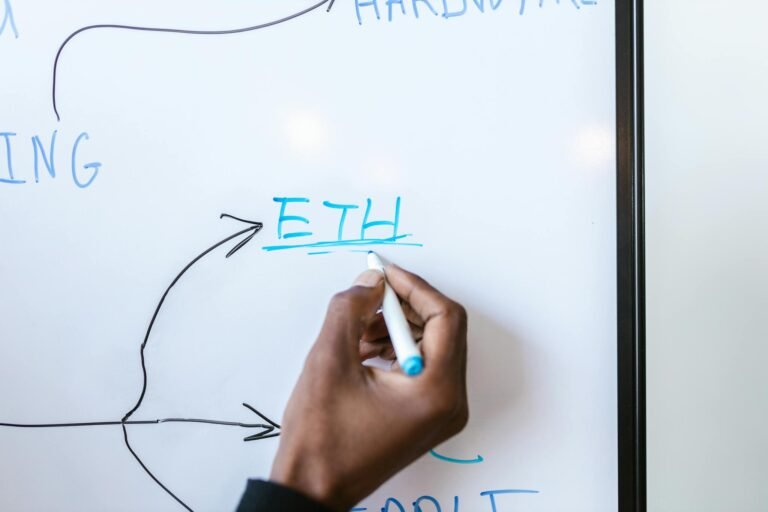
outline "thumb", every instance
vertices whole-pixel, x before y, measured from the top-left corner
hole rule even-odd
[[[335,295],[330,302],[325,321],[318,340],[318,345],[324,345],[326,349],[333,350],[336,357],[343,357],[346,363],[351,361],[359,365],[359,342],[368,324],[374,319],[382,303],[384,291],[384,277],[382,273],[374,270],[369,270],[357,277],[352,287]]]

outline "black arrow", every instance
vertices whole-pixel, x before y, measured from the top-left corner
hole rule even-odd
[[[41,429],[42,428],[64,428],[110,426],[120,425],[123,431],[126,447],[144,470],[160,487],[189,512],[193,510],[179,498],[152,473],[132,447],[128,438],[127,425],[156,425],[166,423],[178,423],[207,424],[248,429],[260,429],[257,433],[244,437],[245,442],[262,440],[279,436],[280,426],[247,403],[242,404],[266,423],[253,423],[191,418],[168,418],[152,420],[130,420],[130,418],[140,407],[146,394],[148,380],[146,368],[145,351],[155,323],[170,292],[183,276],[199,261],[217,249],[232,241],[242,237],[226,254],[226,258],[230,258],[248,244],[263,227],[263,223],[247,220],[227,214],[221,214],[220,218],[232,219],[249,226],[229,236],[210,247],[191,260],[172,281],[163,294],[155,309],[140,349],[140,354],[143,377],[142,391],[134,406],[128,411],[120,421],[25,424],[21,423],[0,423],[0,427]]]
[[[126,425],[131,423],[124,420],[119,423],[123,431],[124,442],[129,451],[142,468],[153,481],[178,503],[189,512],[194,512],[192,508],[188,505],[175,494],[155,476],[142,460],[132,447],[129,440]],[[280,429],[280,426],[272,421],[248,404],[243,403],[244,406],[266,421],[270,425],[265,425],[257,424],[256,426],[263,429],[261,432],[244,438],[245,442],[265,439],[279,436],[279,432],[274,432],[275,429]],[[243,426],[248,424],[243,424],[231,422],[224,422],[216,420],[196,420],[174,419],[169,419],[165,422],[180,422],[203,423],[234,426]],[[135,424],[145,424],[139,422]]]
[[[179,423],[206,424],[218,426],[239,427],[245,429],[259,429],[260,431],[244,438],[245,442],[260,440],[279,436],[280,425],[274,422],[247,403],[242,403],[245,407],[260,417],[265,423],[252,423],[194,418],[169,418],[150,420],[106,421],[62,423],[44,423],[40,424],[24,423],[0,423],[0,427],[36,429],[110,426],[125,425],[158,425],[168,423]]]
[[[175,277],[165,291],[156,307],[148,327],[140,350],[140,354],[143,377],[143,381],[142,390],[138,399],[134,406],[128,411],[122,419],[123,424],[131,417],[141,405],[146,393],[148,377],[146,369],[145,350],[148,343],[154,326],[160,312],[170,292],[183,276],[198,262],[212,252],[231,241],[247,234],[248,235],[239,242],[227,253],[226,258],[230,258],[250,242],[263,227],[262,223],[246,220],[227,214],[221,214],[220,218],[227,218],[234,219],[250,226],[226,238],[210,247],[197,256],[185,266],[181,272]]]
[[[146,332],[140,351],[143,380],[142,390],[136,403],[125,415],[120,422],[124,436],[124,441],[129,451],[144,470],[164,491],[188,511],[192,512],[191,508],[167,487],[152,473],[132,447],[130,443],[126,426],[130,417],[138,410],[142,403],[146,393],[148,380],[146,368],[145,350],[150,338],[156,320],[170,292],[183,276],[197,263],[209,254],[229,242],[242,236],[247,235],[241,240],[226,254],[226,258],[231,257],[249,243],[263,227],[262,223],[247,220],[227,214],[221,214],[220,218],[229,218],[247,224],[248,227],[224,239],[205,250],[187,264],[166,289],[156,307]],[[264,432],[245,438],[245,441],[258,440],[279,435],[271,430]],[[275,428],[279,428],[279,426],[248,405],[243,404]]]
[[[137,422],[128,421],[141,405],[146,394],[148,379],[146,368],[145,350],[150,338],[153,328],[161,310],[170,292],[179,281],[193,266],[210,253],[229,242],[242,236],[247,235],[241,240],[226,254],[226,258],[230,258],[248,244],[263,227],[262,223],[247,220],[227,214],[221,214],[219,218],[229,218],[247,224],[248,227],[229,236],[205,250],[186,265],[166,289],[155,309],[144,338],[140,351],[140,355],[143,377],[142,390],[136,403],[124,416],[120,422],[103,422],[60,424],[47,424],[31,425],[8,423],[0,423],[1,427],[20,427],[39,428],[48,427],[89,426],[123,424],[141,424],[166,422],[171,420],[156,420]],[[242,404],[274,427],[279,428],[277,424],[271,421],[249,405]],[[209,423],[225,425],[231,423],[214,420],[202,420],[198,421],[184,420],[188,422]]]
[[[58,121],[62,120],[57,105],[57,85],[58,69],[61,56],[66,46],[76,37],[84,32],[101,29],[110,29],[162,33],[207,36],[231,35],[251,32],[281,24],[300,17],[328,4],[327,12],[329,12],[336,0],[323,0],[318,3],[298,12],[279,19],[253,26],[224,30],[196,30],[148,27],[114,24],[100,24],[83,27],[70,34],[59,47],[55,59],[53,69],[52,101],[53,109]]]

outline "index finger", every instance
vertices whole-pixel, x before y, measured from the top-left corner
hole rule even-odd
[[[388,283],[396,293],[424,322],[422,349],[425,359],[425,371],[429,371],[430,367],[445,371],[450,366],[460,372],[466,357],[466,344],[467,316],[464,308],[444,295],[420,277],[393,265],[388,265],[385,270]]]
[[[337,358],[343,356],[346,363],[358,363],[359,342],[367,325],[372,321],[381,305],[384,288],[383,284],[384,280],[380,272],[369,270],[359,276],[352,287],[345,291],[338,293],[331,299],[326,316],[315,346],[332,354]]]

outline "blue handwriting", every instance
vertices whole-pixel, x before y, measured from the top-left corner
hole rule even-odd
[[[399,196],[395,201],[394,212],[391,217],[384,220],[373,218],[373,199],[366,199],[364,210],[357,204],[322,201],[324,208],[338,213],[339,223],[334,226],[333,237],[317,239],[307,212],[311,212],[309,198],[301,197],[276,197],[272,200],[280,206],[277,223],[277,239],[285,242],[281,244],[265,246],[263,250],[270,252],[292,250],[309,250],[308,255],[324,255],[343,249],[359,252],[364,248],[383,245],[394,246],[422,247],[422,244],[408,241],[413,235],[400,233],[401,208],[403,202]],[[359,223],[359,231],[355,231],[354,236],[348,236],[350,213],[358,213],[358,219],[360,211],[364,212]]]
[[[489,498],[491,507],[491,512],[497,512],[497,505],[495,499],[496,495],[510,495],[529,494],[537,494],[540,492],[535,490],[521,489],[502,489],[500,490],[493,490],[481,492],[480,495]]]
[[[484,462],[485,459],[480,455],[478,455],[472,459],[462,459],[450,457],[441,454],[434,450],[430,450],[430,455],[439,460],[446,462],[457,464],[478,464]]]
[[[387,498],[383,505],[379,509],[362,506],[352,508],[350,512],[380,511],[381,512],[444,512],[460,512],[460,501],[459,496],[454,496],[452,502],[453,507],[443,509],[440,501],[432,496],[424,495],[411,502],[410,507],[402,503],[407,503],[392,497]],[[489,501],[487,503],[488,507],[483,509],[486,512],[503,512],[510,509],[501,508],[499,503],[496,501],[497,496],[512,495],[534,495],[539,494],[539,490],[523,489],[498,489],[484,491],[479,494],[480,497],[487,497]],[[519,505],[519,500],[515,502]]]
[[[19,33],[15,21],[13,11],[10,0],[3,0],[4,12],[2,18],[2,22],[0,22],[0,37],[8,27],[11,31],[16,39],[20,38],[19,37]]]
[[[0,185],[23,185],[28,183],[27,178],[31,175],[34,179],[34,183],[40,183],[46,176],[52,180],[57,178],[57,163],[61,163],[57,158],[57,145],[58,131],[54,130],[49,138],[44,138],[38,135],[31,136],[32,169],[20,176],[14,159],[14,141],[17,141],[17,133],[8,131],[0,133]],[[77,188],[84,189],[89,188],[97,177],[102,166],[100,162],[81,163],[80,155],[86,143],[90,138],[89,133],[83,132],[77,136],[69,147],[66,154],[67,158],[66,162],[72,181]]]
[[[423,13],[448,19],[464,16],[470,9],[471,3],[471,10],[485,13],[488,6],[490,12],[495,11],[501,6],[504,0],[481,0],[355,0],[355,7],[358,23],[362,26],[365,12],[370,20],[374,15],[376,20],[382,20],[382,12],[385,7],[387,20],[391,22],[397,16],[402,17],[410,14],[418,20]],[[579,10],[583,6],[597,5],[597,0],[563,0]],[[513,0],[519,4],[518,12],[521,16],[526,13],[526,0]],[[538,0],[538,7],[543,8],[546,0]],[[556,4],[560,5],[560,0],[553,0]]]

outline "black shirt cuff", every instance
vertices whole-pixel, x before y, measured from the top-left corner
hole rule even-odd
[[[239,512],[335,512],[325,506],[305,496],[299,492],[277,484],[260,480],[249,480],[237,511]]]

